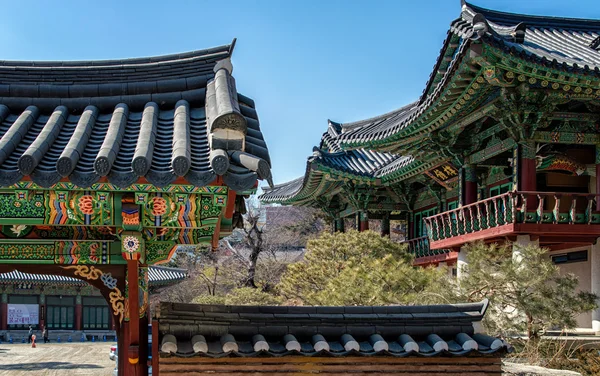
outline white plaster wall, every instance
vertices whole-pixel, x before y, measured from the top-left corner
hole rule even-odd
[[[579,262],[559,264],[560,274],[563,275],[570,273],[574,274],[578,277],[579,281],[578,291],[591,291],[591,264],[590,260],[591,256],[591,246],[583,247],[575,248],[558,252],[551,252],[550,255],[556,255],[575,251],[588,250],[588,261],[584,262]],[[591,312],[578,315],[577,322],[577,327],[581,328],[592,329],[592,317]]]

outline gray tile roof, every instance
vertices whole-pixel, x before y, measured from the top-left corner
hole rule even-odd
[[[550,66],[579,70],[583,73],[592,73],[600,76],[600,50],[593,48],[592,43],[600,37],[600,20],[594,20],[535,16],[505,13],[482,8],[466,3],[461,16],[464,21],[472,22],[475,14],[482,14],[491,28],[486,34],[487,41],[504,47],[508,50]],[[520,23],[523,23],[524,41],[517,41],[514,35]],[[470,24],[456,28],[466,32],[473,27]]]
[[[340,136],[344,130],[343,125],[338,124],[330,121],[327,132],[324,133],[322,137],[320,147],[313,149],[314,153],[312,158],[308,161],[317,161],[323,165],[327,166],[342,172],[346,172],[356,175],[378,178],[385,174],[381,172],[389,173],[393,171],[389,166],[403,167],[413,159],[410,157],[405,157],[385,152],[379,152],[366,149],[359,149],[343,151],[340,144]],[[373,122],[375,123],[383,120],[378,120]]]
[[[320,146],[313,148],[313,155],[308,158],[306,176],[266,189],[264,194],[258,198],[265,202],[279,202],[291,199],[310,183],[308,176],[311,170],[310,166],[315,163],[341,173],[346,173],[352,176],[372,178],[376,179],[381,178],[411,164],[415,159],[411,156],[401,156],[385,152],[380,152],[364,149],[342,150],[340,143],[340,137],[343,131],[343,125],[329,121],[328,130],[322,135]],[[380,118],[371,122],[375,123],[384,121]]]
[[[161,303],[158,319],[161,342],[161,357],[170,356],[186,357],[199,356],[215,357],[234,356],[285,356],[289,355],[320,356],[393,356],[400,357],[413,355],[430,356],[447,355],[484,354],[509,351],[508,345],[500,340],[475,331],[474,323],[480,323],[488,303],[484,301],[480,303],[432,306],[326,307],[292,307],[222,306]]]
[[[436,101],[461,59],[465,56],[470,39],[479,39],[512,55],[516,55],[541,65],[570,72],[600,76],[600,20],[592,20],[522,15],[494,11],[463,3],[461,15],[451,23],[448,34],[425,89],[419,101],[386,114],[369,119],[343,125],[344,131],[340,138],[341,145],[350,144],[367,144],[372,141],[384,139],[400,132],[406,128]],[[483,20],[486,25],[485,31],[479,37],[473,25]],[[439,69],[442,64],[447,64],[443,69]],[[479,18],[473,21],[476,14]]]
[[[251,189],[259,178],[271,181],[270,160],[253,101],[237,92],[229,61],[232,47],[228,45],[211,49],[157,57],[119,60],[66,62],[30,62],[0,61],[0,186],[9,186],[28,176],[39,186],[49,187],[65,177],[81,188],[86,188],[103,178],[120,187],[127,187],[142,178],[159,187],[166,186],[180,177],[197,186],[208,185],[221,174],[225,183],[236,191]],[[218,132],[226,128],[225,136]]]
[[[297,194],[302,188],[304,184],[305,176],[298,178],[291,181],[276,185],[272,188],[268,189],[263,188],[264,193],[258,197],[261,201],[270,202],[277,202],[284,201]]]
[[[81,285],[87,285],[87,282],[80,279],[70,277],[61,275],[49,275],[25,273],[15,270],[15,271],[0,274],[0,284],[12,283],[13,284],[58,284]],[[186,278],[188,274],[186,270],[182,269],[157,266],[150,266],[148,276],[149,282],[151,286],[162,286],[176,283]]]

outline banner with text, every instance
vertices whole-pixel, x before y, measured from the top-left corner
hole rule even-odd
[[[37,325],[39,322],[39,304],[8,304],[7,325]]]

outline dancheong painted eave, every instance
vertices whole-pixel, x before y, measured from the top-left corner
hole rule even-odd
[[[600,20],[594,20],[512,14],[485,9],[462,1],[461,16],[452,22],[442,49],[422,95],[419,101],[379,117],[344,125],[340,141],[341,148],[356,148],[365,147],[379,149],[379,145],[388,140],[406,138],[426,129],[429,121],[427,116],[432,108],[439,104],[440,99],[452,85],[452,80],[457,74],[456,70],[462,62],[472,58],[473,52],[485,47],[493,49],[498,53],[540,66],[554,72],[562,72],[566,76],[574,74],[590,77],[589,87],[599,89],[600,65]]]
[[[352,180],[375,185],[380,184],[381,180],[391,179],[400,174],[414,163],[414,159],[410,156],[402,156],[384,152],[379,152],[365,149],[347,150],[342,150],[339,143],[339,138],[341,130],[341,125],[329,120],[328,130],[322,136],[319,147],[313,148],[313,154],[308,158],[305,177],[264,189],[266,191],[259,198],[264,202],[292,203],[302,199],[318,196],[321,191],[333,188],[330,184],[326,183],[328,175],[338,179]]]
[[[322,137],[320,145],[309,159],[304,177],[266,190],[260,199],[265,202],[291,204],[307,204],[316,205],[315,198],[324,191],[336,186],[335,182],[348,181],[359,184],[395,184],[432,168],[449,159],[439,151],[448,141],[435,132],[446,129],[449,125],[473,122],[496,110],[495,103],[499,95],[486,82],[494,77],[482,77],[486,68],[493,70],[494,65],[483,58],[482,51],[486,51],[502,64],[513,64],[515,68],[526,69],[533,75],[536,69],[543,69],[544,81],[538,77],[536,82],[549,88],[559,84],[561,92],[574,82],[578,82],[577,93],[600,96],[600,20],[591,20],[521,15],[493,11],[462,2],[460,16],[452,22],[425,89],[418,100],[388,113],[349,123],[330,123],[328,130]],[[364,169],[364,158],[373,158],[383,155],[390,158],[386,163],[370,169]],[[521,75],[517,78],[527,80],[528,76]]]
[[[197,186],[209,185],[221,176],[224,183],[236,191],[245,191],[255,186],[258,179],[271,180],[270,159],[253,101],[237,92],[230,57],[235,43],[215,48],[165,56],[117,60],[49,62],[0,61],[0,186],[5,187],[28,179],[42,187],[51,187],[60,181],[69,181],[81,188],[88,188],[97,182],[105,181],[120,187],[127,187],[137,182],[148,182],[158,187],[164,187],[178,180]]]

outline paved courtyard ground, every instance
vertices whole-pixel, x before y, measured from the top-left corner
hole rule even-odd
[[[83,343],[62,343],[38,344],[37,348],[31,348],[31,345],[0,343],[0,376],[55,376],[94,375],[105,376],[112,375],[115,363],[109,359],[110,342],[104,343],[96,343],[87,342]]]

